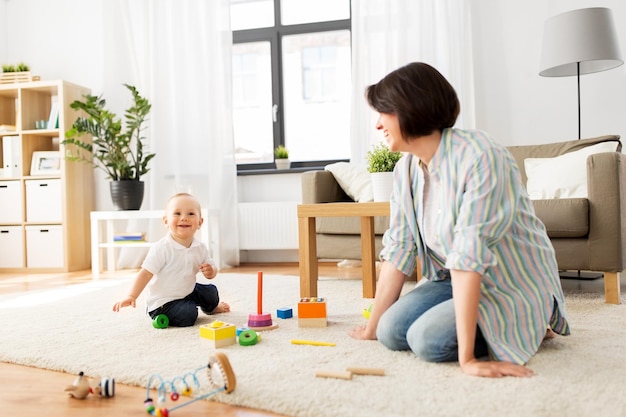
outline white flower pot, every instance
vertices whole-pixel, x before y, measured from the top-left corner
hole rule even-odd
[[[281,159],[275,159],[276,168],[280,170],[289,169],[290,167],[290,160],[288,159],[283,159],[285,158]]]
[[[393,172],[375,172],[371,174],[373,198],[375,202],[380,202],[389,201],[391,196],[392,191],[393,177]]]

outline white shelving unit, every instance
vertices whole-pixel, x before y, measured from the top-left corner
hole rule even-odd
[[[80,114],[69,107],[70,103],[90,93],[89,89],[61,80],[19,82],[0,85],[0,272],[26,272],[30,273],[67,272],[90,268],[89,233],[89,214],[93,207],[93,167],[87,164],[68,162],[64,160],[65,150],[63,144],[65,133]],[[31,171],[33,164],[36,169]]]
[[[162,219],[165,210],[134,210],[130,211],[91,211],[91,259],[93,279],[97,279],[102,271],[101,258],[101,253],[106,250],[107,260],[107,270],[112,271],[116,270],[116,250],[130,248],[149,248],[157,239],[145,242],[132,242],[116,243],[113,239],[116,232],[122,232],[121,227],[125,226],[125,222],[132,220],[139,220]],[[204,221],[200,229],[200,239],[209,249],[216,264],[220,266],[219,250],[219,211],[202,209],[202,215]]]

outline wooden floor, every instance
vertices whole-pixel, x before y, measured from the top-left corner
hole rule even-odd
[[[68,374],[21,366],[0,362],[0,402],[3,415],[26,417],[44,416],[87,417],[143,416],[147,415],[142,403],[145,398],[145,388],[133,387],[116,384],[115,397],[106,399],[91,395],[83,400],[70,398],[64,391],[65,387],[72,384],[76,376]],[[87,282],[91,280],[91,271],[81,271],[64,274],[0,274],[0,296],[23,293],[29,291],[46,289]],[[202,415],[206,417],[242,417],[279,416],[272,413],[244,408],[208,401],[198,401],[175,412],[175,416],[189,416]],[[279,264],[247,265],[232,269],[221,271],[220,274],[231,273],[255,273],[259,271],[270,274],[299,275],[298,264]],[[321,263],[319,270],[321,276],[351,279],[361,279],[361,268],[338,268],[335,263]],[[115,278],[121,274],[103,273],[99,279]],[[122,273],[127,277],[129,270]]]

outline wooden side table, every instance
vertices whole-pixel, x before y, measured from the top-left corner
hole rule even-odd
[[[122,248],[133,248],[150,247],[155,241],[143,242],[131,242],[117,243],[112,240],[115,233],[115,222],[121,220],[142,219],[162,219],[165,210],[129,210],[127,211],[94,211],[90,213],[91,223],[91,256],[92,278],[98,280],[102,267],[100,260],[101,250],[107,249],[107,269],[112,271],[116,269],[115,256],[115,250]],[[209,247],[216,265],[220,268],[219,247],[219,210],[212,210],[202,209],[202,214],[204,221],[200,229],[200,240]]]
[[[300,297],[317,297],[318,268],[316,231],[316,217],[361,217],[361,223],[363,298],[373,298],[375,294],[376,284],[375,250],[374,231],[374,216],[390,216],[389,202],[373,202],[369,203],[334,203],[306,204],[298,205],[297,209],[299,238]]]

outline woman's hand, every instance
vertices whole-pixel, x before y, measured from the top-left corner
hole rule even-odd
[[[533,371],[525,366],[508,362],[492,361],[481,361],[474,359],[462,365],[461,366],[462,371],[466,374],[474,376],[498,378],[508,376],[525,377],[529,377],[534,375]]]

